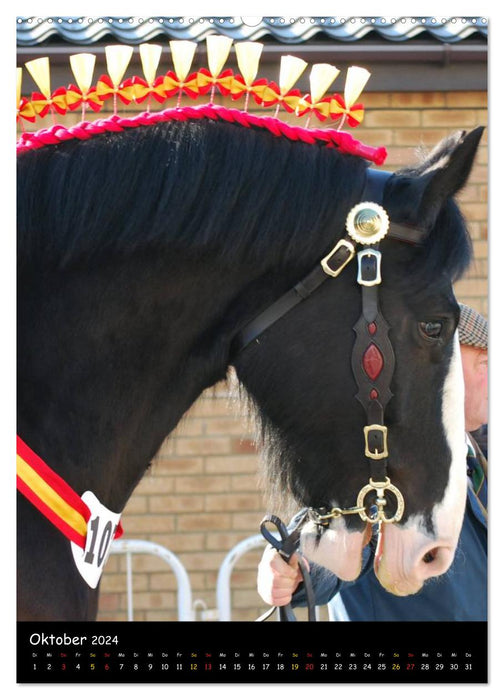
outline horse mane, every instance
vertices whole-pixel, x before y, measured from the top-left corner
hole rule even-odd
[[[309,232],[320,231],[330,243],[344,226],[345,210],[369,165],[364,158],[346,153],[349,135],[331,130],[313,130],[328,133],[325,138],[309,135],[311,130],[293,127],[280,131],[275,125],[280,121],[257,116],[245,124],[229,119],[201,118],[201,110],[198,118],[170,119],[151,119],[132,128],[112,129],[117,120],[108,120],[110,127],[89,138],[70,137],[43,148],[22,146],[18,158],[18,237],[20,256],[41,259],[64,266],[76,260],[109,253],[130,254],[145,248],[172,249],[201,254],[202,249],[224,257],[230,265],[247,256],[253,259],[275,256],[288,260],[295,251],[296,259],[313,258],[313,240]]]

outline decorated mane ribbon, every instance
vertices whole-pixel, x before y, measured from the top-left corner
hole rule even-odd
[[[273,117],[251,114],[217,105],[197,105],[193,107],[172,108],[157,112],[146,112],[130,117],[123,117],[112,115],[106,119],[101,119],[91,122],[83,122],[71,127],[56,125],[34,132],[25,132],[20,135],[16,148],[18,153],[39,148],[73,139],[86,140],[94,136],[108,132],[117,132],[141,126],[147,126],[163,122],[203,119],[220,120],[250,128],[260,128],[268,131],[275,136],[310,144],[318,143],[327,147],[335,147],[342,153],[355,155],[366,159],[378,165],[382,165],[388,153],[384,147],[373,147],[362,143],[347,132],[333,129],[310,129],[285,123]]]
[[[57,474],[18,436],[17,441],[17,488],[41,513],[73,543],[84,550],[88,528],[88,522],[91,516],[91,510],[71,487]],[[122,527],[119,523],[114,538],[120,537],[123,532]]]
[[[304,95],[293,86],[308,65],[304,60],[290,55],[281,57],[279,83],[262,78],[256,79],[263,44],[256,42],[236,42],[235,49],[239,73],[224,67],[233,43],[228,37],[212,35],[207,37],[208,68],[191,69],[198,43],[191,41],[169,41],[173,69],[157,76],[163,46],[155,44],[140,44],[139,51],[144,77],[135,76],[123,79],[133,53],[133,47],[122,45],[105,46],[107,73],[93,82],[96,56],[85,53],[71,55],[70,64],[76,84],[51,89],[49,60],[46,56],[28,61],[25,65],[39,89],[29,97],[21,96],[23,68],[17,68],[17,121],[24,133],[24,124],[51,115],[54,125],[62,135],[66,128],[57,122],[57,115],[65,115],[68,111],[81,110],[82,121],[79,127],[89,125],[85,120],[86,112],[101,112],[108,100],[113,100],[113,116],[117,117],[118,105],[144,104],[146,110],[140,117],[151,114],[151,106],[159,105],[165,114],[173,110],[162,105],[171,98],[176,98],[176,110],[187,117],[189,107],[181,105],[182,97],[195,100],[210,93],[206,104],[196,106],[215,108],[209,115],[219,114],[224,119],[251,127],[250,118],[255,117],[254,127],[264,118],[248,113],[250,96],[258,107],[275,108],[274,117],[266,117],[270,131],[295,140],[305,140],[277,118],[280,108],[297,117],[306,116],[305,131],[321,133],[322,129],[308,129],[311,117],[315,116],[319,122],[338,120],[336,128],[326,130],[339,133],[344,125],[356,128],[364,119],[364,106],[357,101],[370,76],[368,69],[352,66],[347,69],[343,95],[326,93],[341,71],[330,64],[314,64],[309,75],[310,91]],[[369,147],[354,140],[344,144],[356,147],[345,151],[370,159],[376,164],[382,164],[386,155],[385,149]],[[228,109],[213,103],[217,92],[235,101],[244,98],[243,109]],[[369,158],[363,151],[377,154]],[[110,130],[114,130],[115,123],[109,122]],[[87,137],[92,136],[92,129],[87,129]],[[240,121],[235,114],[243,115]]]
[[[31,99],[21,96],[22,69],[18,67],[17,119],[32,122],[50,113],[62,115],[76,109],[99,111],[108,99],[113,99],[115,114],[119,100],[124,104],[148,102],[148,111],[153,100],[161,104],[176,95],[178,107],[182,96],[196,99],[210,92],[210,103],[213,104],[216,91],[236,101],[245,95],[244,111],[248,110],[248,99],[251,95],[257,105],[265,107],[276,106],[276,117],[280,106],[299,117],[314,114],[321,122],[327,119],[340,120],[339,129],[345,122],[352,127],[358,126],[364,118],[364,106],[356,103],[371,73],[365,69],[354,65],[348,68],[343,95],[324,95],[341,71],[330,64],[313,64],[309,78],[311,92],[304,96],[293,86],[308,64],[295,56],[281,56],[279,83],[262,79],[255,80],[263,45],[257,42],[237,42],[235,49],[240,73],[236,74],[232,69],[223,69],[233,42],[228,37],[211,35],[207,37],[208,68],[202,68],[190,73],[197,43],[189,41],[170,41],[170,47],[174,68],[163,75],[155,76],[163,48],[156,44],[140,44],[139,51],[144,77],[123,78],[133,53],[133,46],[111,45],[105,47],[108,74],[99,77],[95,85],[91,85],[96,58],[91,54],[75,54],[70,57],[70,64],[77,83],[51,91],[49,61],[47,57],[33,59],[25,64],[40,91],[32,92]]]

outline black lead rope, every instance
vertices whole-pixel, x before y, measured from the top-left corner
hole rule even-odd
[[[260,528],[263,536],[269,544],[277,550],[282,558],[288,563],[294,553],[298,550],[300,537],[300,533],[298,528],[289,533],[284,523],[276,515],[268,514],[263,518]],[[298,565],[302,575],[306,593],[308,612],[308,621],[312,622],[316,621],[315,602],[313,590],[309,573],[307,568],[300,555],[298,558]],[[290,603],[284,606],[274,606],[255,621],[260,622],[267,620],[278,608],[280,621],[297,621]],[[279,540],[267,527],[268,522],[272,524],[277,528],[280,538]]]

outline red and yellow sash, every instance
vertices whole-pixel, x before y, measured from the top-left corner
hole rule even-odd
[[[88,507],[71,487],[57,474],[18,436],[17,441],[17,488],[38,510],[70,540],[80,547],[85,549],[87,526],[91,513]],[[115,539],[123,533],[120,523],[115,534]]]

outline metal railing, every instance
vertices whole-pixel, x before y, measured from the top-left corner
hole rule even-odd
[[[133,621],[134,610],[133,601],[132,554],[147,554],[160,558],[168,564],[174,572],[177,583],[177,605],[179,621],[195,621],[195,615],[192,602],[192,592],[189,577],[186,570],[176,555],[168,549],[149,541],[141,540],[114,540],[110,551],[112,555],[124,554],[126,559],[127,603],[127,621]]]

